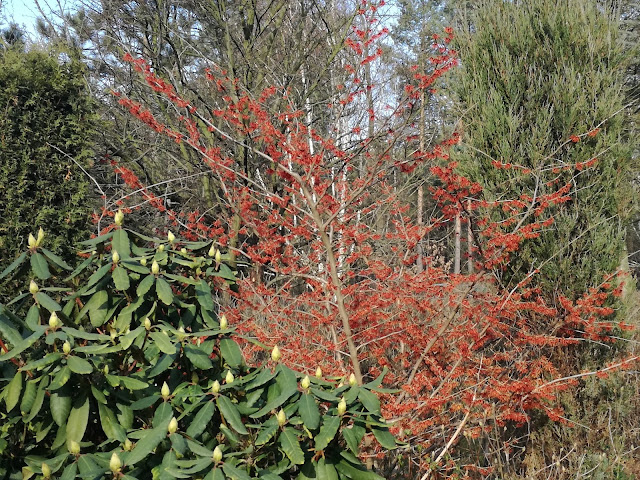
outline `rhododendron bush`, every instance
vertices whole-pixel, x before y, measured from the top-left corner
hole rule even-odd
[[[622,284],[615,275],[574,302],[560,296],[556,304],[547,304],[536,289],[527,286],[535,271],[518,285],[501,285],[499,272],[518,252],[519,245],[553,226],[554,208],[572,199],[570,185],[560,185],[547,195],[525,194],[491,203],[483,199],[482,187],[458,174],[447,153],[462,139],[457,131],[427,151],[420,151],[414,122],[417,103],[423,90],[430,90],[459,61],[449,46],[453,33],[450,29],[434,40],[430,73],[417,73],[400,98],[385,104],[382,92],[372,109],[368,97],[384,87],[364,82],[365,70],[380,60],[385,32],[375,21],[375,6],[359,11],[360,22],[345,42],[345,84],[336,85],[333,102],[327,106],[334,128],[315,129],[306,109],[289,101],[289,92],[267,87],[260,95],[250,95],[239,81],[213,65],[204,73],[220,104],[215,108],[203,108],[154,73],[153,65],[127,54],[126,58],[148,84],[179,112],[179,130],[160,123],[150,108],[117,93],[121,105],[155,131],[199,153],[214,180],[218,206],[207,212],[172,211],[151,187],[145,186],[128,166],[111,159],[114,169],[133,190],[166,216],[167,228],[180,229],[185,239],[213,239],[231,279],[235,269],[239,277],[231,289],[222,275],[217,286],[218,309],[237,330],[267,345],[279,344],[284,363],[311,374],[318,368],[330,375],[353,375],[360,384],[386,371],[382,407],[386,417],[395,421],[395,432],[406,440],[417,468],[452,469],[456,445],[463,441],[469,445],[498,427],[519,427],[529,421],[532,412],[541,412],[554,420],[563,420],[557,394],[573,385],[579,377],[563,378],[554,360],[563,349],[585,339],[608,343],[614,324],[611,298],[621,293]],[[472,273],[454,275],[438,253],[424,259],[425,271],[415,268],[419,244],[449,229],[457,215],[472,228]],[[412,201],[404,186],[417,167],[427,165],[435,179],[431,192],[438,212],[427,222],[416,221]],[[578,165],[557,165],[559,169],[582,171],[593,167],[593,159],[582,159]],[[493,208],[512,214],[507,221],[492,222]],[[383,458],[381,447],[367,445],[366,456]],[[263,350],[248,341],[244,353],[259,357]],[[489,473],[475,465],[464,465],[465,472]],[[610,368],[626,366],[632,359],[619,359]],[[509,163],[496,162],[495,168],[513,168]],[[502,448],[509,451],[512,439],[507,436]],[[522,178],[536,174],[522,168]]]

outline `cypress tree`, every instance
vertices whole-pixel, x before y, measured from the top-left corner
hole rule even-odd
[[[605,274],[616,270],[624,255],[624,225],[630,213],[631,188],[628,173],[631,147],[624,123],[624,55],[620,45],[617,20],[588,0],[531,0],[521,1],[483,0],[463,22],[456,40],[463,65],[454,84],[455,94],[463,116],[464,142],[455,156],[463,170],[483,186],[486,199],[493,201],[517,198],[521,195],[537,198],[570,184],[570,201],[550,208],[556,221],[537,238],[526,241],[503,275],[505,285],[521,280],[534,268],[541,269],[535,280],[550,300],[560,293],[575,299],[590,286],[597,285]],[[596,159],[594,166],[565,169],[565,167]],[[495,169],[494,162],[514,165],[509,169]],[[538,220],[533,215],[527,215],[524,224]],[[504,221],[511,214],[505,213],[495,221]]]
[[[91,136],[95,117],[83,73],[83,65],[76,61],[64,60],[65,56],[41,51],[24,51],[20,48],[8,48],[0,53],[0,189],[0,270],[8,265],[24,247],[29,233],[36,233],[40,226],[47,232],[47,248],[67,258],[73,255],[76,241],[86,236],[91,205],[87,197],[89,190],[88,180],[79,165],[87,166],[93,155]]]

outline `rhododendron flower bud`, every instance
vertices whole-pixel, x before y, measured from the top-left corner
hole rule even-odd
[[[31,249],[35,248],[37,245],[37,241],[35,237],[30,232],[28,239],[28,247]]]
[[[221,261],[221,254],[220,250],[216,250],[214,259],[216,263],[220,263]]]
[[[170,389],[166,382],[164,382],[161,388],[161,394],[164,400],[165,398],[165,400],[170,396],[171,392]]]
[[[220,390],[220,384],[218,380],[215,380],[212,385],[211,388],[211,390],[212,392],[217,394]]]
[[[159,274],[160,270],[159,264],[158,264],[156,260],[155,259],[152,263],[151,270],[152,274],[156,275]]]
[[[337,409],[338,415],[342,416],[346,411],[347,409],[346,401],[345,401],[344,397],[342,397],[338,404]]]
[[[50,468],[47,464],[43,462],[41,466],[42,474],[45,479],[47,479],[51,477],[51,473],[52,473]]]
[[[349,378],[349,385],[351,386],[355,386],[357,383],[357,381],[355,376],[352,372]]]
[[[228,326],[228,321],[224,313],[220,319],[220,329],[226,329]]]
[[[72,441],[69,442],[68,449],[70,453],[74,455],[78,455],[80,452],[80,446],[78,442],[72,440]]]
[[[233,382],[235,378],[231,371],[229,370],[226,375],[225,378],[226,383],[229,384]]]
[[[276,416],[277,418],[278,423],[280,427],[284,426],[287,420],[286,415],[286,414],[283,409],[280,409]]]
[[[118,455],[114,452],[111,457],[109,464],[110,469],[113,473],[117,473],[121,471],[122,463]]]
[[[142,258],[140,259],[140,263],[142,266],[146,266],[147,264],[147,260],[146,258]]]
[[[187,253],[188,253],[186,248],[184,246],[180,251],[182,255],[187,255]]]
[[[213,257],[215,256],[216,249],[214,245],[211,245],[211,246],[208,252],[208,256]]]
[[[144,326],[146,330],[150,330],[152,326],[151,320],[147,317],[144,320]]]
[[[215,448],[212,455],[212,460],[217,464],[218,462],[219,464],[222,459],[223,455],[222,450],[221,450],[219,445],[215,447]]]
[[[57,312],[52,312],[50,316],[48,324],[49,324],[49,327],[55,330],[59,327],[61,322],[60,321],[56,313]]]
[[[118,210],[114,216],[114,222],[117,226],[121,226],[123,223],[124,217],[124,213],[120,210]]]
[[[322,373],[323,373],[320,367],[318,366],[315,373],[316,378],[320,379],[322,377]]]
[[[160,252],[164,251],[165,247],[164,244],[160,244],[157,249]]]
[[[36,243],[36,246],[40,246],[45,236],[45,233],[41,226],[38,232]]]
[[[112,256],[112,260],[114,264],[116,264],[120,261],[120,257],[117,251],[114,250]]]
[[[271,353],[271,357],[274,362],[278,362],[281,358],[281,356],[282,356],[279,348],[276,344],[273,349]]]
[[[170,244],[172,244],[174,243],[176,238],[174,234],[170,231],[169,231],[167,235],[168,240]]]
[[[130,439],[127,438],[124,443],[123,445],[123,449],[126,451],[131,451],[133,448],[133,444]]]
[[[178,422],[176,418],[174,416],[169,423],[168,428],[168,433],[171,434],[175,433],[177,431],[178,427]]]
[[[197,384],[199,383],[199,377],[195,371],[192,375],[191,380],[192,383]]]
[[[307,389],[310,387],[310,380],[308,375],[307,375],[302,379],[301,383],[301,387],[306,390]]]
[[[62,349],[64,354],[69,354],[70,350],[71,350],[71,346],[69,342],[68,341],[64,341]]]
[[[35,295],[39,290],[39,288],[35,281],[33,280],[31,280],[29,286],[29,291],[30,293]]]

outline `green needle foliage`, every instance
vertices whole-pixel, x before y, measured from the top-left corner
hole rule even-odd
[[[16,46],[0,52],[0,210],[2,217],[0,224],[0,265],[3,269],[16,257],[34,225],[46,228],[49,234],[51,249],[66,258],[74,255],[73,246],[86,235],[91,206],[87,196],[89,190],[87,178],[72,158],[85,167],[94,155],[90,141],[95,115],[84,78],[85,69],[78,60],[63,60],[63,56],[36,50],[25,52]],[[0,299],[12,294],[13,290],[5,288]]]
[[[380,403],[375,393],[381,385],[382,378],[363,386],[338,384],[330,379],[303,376],[280,363],[276,350],[269,364],[254,369],[246,365],[234,328],[216,310],[210,284],[215,280],[233,286],[234,276],[223,255],[206,242],[159,241],[116,227],[108,233],[82,243],[88,257],[72,267],[41,246],[37,239],[0,276],[15,275],[28,289],[0,311],[0,479],[44,478],[139,479],[270,479],[311,478],[376,480],[383,478],[367,470],[356,457],[365,434],[371,434],[387,449],[397,445],[380,413]],[[65,278],[68,289],[47,287],[49,281]]]
[[[517,218],[525,225],[535,222],[536,200],[569,185],[567,202],[549,207],[556,221],[537,238],[527,240],[503,274],[506,283],[523,280],[536,267],[541,272],[533,278],[550,300],[559,293],[574,299],[620,266],[624,252],[624,227],[630,213],[631,190],[629,176],[631,146],[625,126],[623,85],[625,68],[617,21],[592,2],[585,0],[533,0],[519,1],[485,0],[476,5],[455,39],[463,62],[453,86],[462,112],[463,144],[455,156],[462,169],[483,186],[488,201],[521,198],[531,206],[524,218]],[[506,212],[493,218],[503,222],[513,214]],[[493,161],[512,167],[497,170]],[[597,158],[594,165],[584,163]]]

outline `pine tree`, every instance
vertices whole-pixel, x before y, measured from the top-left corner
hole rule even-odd
[[[574,298],[602,280],[604,274],[615,271],[624,253],[624,226],[630,211],[630,185],[627,177],[631,147],[624,123],[624,55],[619,41],[617,21],[586,0],[536,0],[520,1],[486,0],[460,23],[466,25],[456,37],[463,65],[454,86],[462,116],[464,142],[456,156],[462,168],[483,185],[487,201],[498,201],[515,192],[530,206],[528,213],[516,220],[526,225],[536,222],[537,198],[566,184],[566,195],[554,207],[554,223],[544,229],[538,237],[529,239],[501,276],[506,285],[521,281],[537,269],[541,271],[533,277],[550,301],[560,294]],[[512,213],[506,212],[499,220],[506,220]],[[584,167],[579,169],[567,167],[578,163]],[[507,233],[514,225],[504,224]]]

